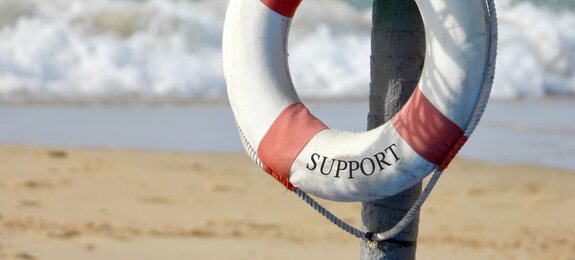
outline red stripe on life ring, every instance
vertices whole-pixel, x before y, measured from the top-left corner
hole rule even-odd
[[[467,139],[464,135],[462,130],[453,122],[439,111],[424,95],[417,87],[412,96],[396,116],[391,120],[394,127],[400,135],[416,153],[428,161],[435,164],[442,164],[441,167],[446,167],[450,160],[458,150]]]
[[[328,127],[310,113],[309,110],[300,102],[289,106],[281,112],[263,138],[259,145],[257,153],[264,166],[263,169],[290,190],[293,190],[293,186],[289,181],[289,172],[292,164],[301,151],[310,140],[320,131]]]
[[[260,0],[261,2],[274,11],[279,14],[286,17],[292,18],[294,15],[297,8],[301,2],[303,0]]]

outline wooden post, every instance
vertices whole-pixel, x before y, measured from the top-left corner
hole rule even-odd
[[[414,0],[374,0],[373,9],[371,72],[370,99],[369,97],[370,109],[368,117],[368,129],[374,128],[389,120],[400,109],[410,96],[419,80],[424,59],[425,51],[425,35],[423,22],[417,6]],[[421,193],[421,183],[395,196],[380,200],[362,204],[362,221],[365,228],[371,232],[386,231],[395,225],[404,215]],[[406,228],[406,229],[391,240],[375,244],[361,242],[361,259],[415,259],[419,217]]]

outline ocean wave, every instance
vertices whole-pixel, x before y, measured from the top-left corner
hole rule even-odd
[[[0,6],[0,100],[100,99],[135,98],[140,99],[223,98],[226,94],[221,61],[221,37],[226,0],[197,0],[193,1],[159,0],[140,1],[120,0],[2,0]],[[289,44],[291,72],[299,93],[304,97],[323,98],[368,97],[371,13],[362,1],[314,0],[303,3],[294,20]],[[570,96],[575,94],[575,13],[568,11],[556,11],[526,2],[500,0],[499,4],[500,30],[499,55],[493,97],[501,98],[540,97],[550,95]]]
[[[549,95],[555,95],[570,96],[575,94],[575,14],[571,12],[560,12],[539,8],[528,2],[524,2],[514,5],[500,1],[499,24],[499,44],[497,68],[493,92],[493,96],[504,98],[529,97],[539,97]]]

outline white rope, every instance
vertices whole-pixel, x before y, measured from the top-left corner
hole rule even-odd
[[[491,91],[494,78],[496,63],[497,52],[498,34],[496,7],[495,8],[494,0],[487,0],[488,9],[489,17],[489,35],[490,39],[489,50],[488,67],[483,84],[479,99],[474,111],[473,115],[464,133],[465,136],[469,137],[475,129],[479,122],[484,112],[490,96]]]
[[[322,206],[316,201],[304,192],[297,188],[294,188],[294,192],[305,202],[313,208],[319,213],[331,222],[336,225],[341,229],[358,238],[363,239],[370,240],[368,233],[361,231],[346,223],[334,215],[329,211]]]
[[[242,130],[241,129],[238,125],[236,125],[244,148],[253,162],[255,162],[258,167],[263,168],[263,164],[257,155],[257,152],[253,148],[247,139],[244,135]]]
[[[319,213],[331,222],[338,226],[341,229],[358,238],[371,241],[383,241],[394,237],[398,234],[411,222],[416,218],[419,211],[441,176],[441,172],[436,170],[422,193],[418,199],[406,214],[394,227],[387,231],[379,233],[364,232],[351,226],[331,213],[312,198],[304,192],[296,188],[294,191],[298,196]]]
[[[422,193],[418,199],[400,221],[393,227],[387,231],[384,232],[374,233],[371,240],[374,241],[384,241],[394,237],[402,231],[416,218],[421,208],[426,200],[430,194],[441,176],[442,172],[438,170],[436,170],[425,187]]]
[[[489,20],[489,54],[487,66],[487,70],[481,90],[479,99],[474,110],[473,115],[464,132],[465,136],[469,137],[475,129],[481,118],[484,112],[489,99],[493,82],[495,71],[495,67],[497,52],[498,33],[497,26],[497,18],[494,0],[487,0]],[[411,222],[415,219],[421,207],[433,189],[441,174],[440,170],[436,170],[420,196],[408,212],[394,227],[387,231],[373,234],[373,241],[383,241],[392,238],[398,234]]]
[[[343,230],[358,238],[371,241],[384,241],[394,237],[406,228],[417,216],[421,208],[435,186],[441,176],[442,172],[438,169],[436,169],[418,199],[409,210],[396,225],[387,231],[375,233],[365,232],[355,228],[345,222],[334,215],[322,206],[316,201],[300,189],[294,188],[294,192],[303,200],[320,214]],[[481,118],[484,112],[489,99],[494,77],[497,52],[497,42],[498,38],[496,8],[493,0],[486,0],[488,6],[489,24],[489,55],[487,63],[487,70],[478,101],[476,104],[473,114],[464,132],[465,136],[469,137],[475,129]],[[243,134],[239,126],[238,129],[243,145],[250,157],[259,167],[263,167],[262,161],[258,158],[257,153]]]

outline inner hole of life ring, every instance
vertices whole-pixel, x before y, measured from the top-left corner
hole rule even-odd
[[[388,40],[394,31],[389,29],[390,25],[399,31],[413,28],[405,28],[404,21],[392,20],[397,18],[397,12],[392,15],[378,15],[374,30],[374,37],[388,37],[379,41],[372,55],[372,7],[368,5],[354,6],[336,1],[320,0],[316,1],[305,1],[301,3],[292,21],[288,41],[288,62],[292,79],[299,96],[311,112],[315,116],[331,128],[354,132],[365,131],[369,112],[370,76],[372,63],[383,57],[399,57],[414,58],[411,53],[397,53],[397,47],[391,48],[392,41]],[[420,15],[408,19],[415,20],[410,23],[418,25],[415,32],[421,32],[424,37],[405,37],[394,40],[407,42],[401,46],[420,46],[421,59],[415,59],[414,68],[420,72],[423,66],[425,47],[425,40],[423,22]],[[417,8],[413,1],[378,1],[387,3],[398,2],[397,6],[389,7],[389,13],[396,9]],[[376,93],[384,104],[386,93]],[[381,84],[382,78],[378,79],[374,78],[374,82]],[[401,2],[410,2],[413,6],[406,6]],[[419,79],[419,72],[416,77],[414,86]],[[390,78],[389,74],[379,76]]]

